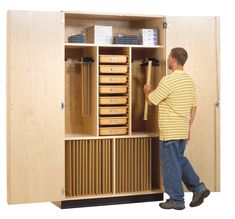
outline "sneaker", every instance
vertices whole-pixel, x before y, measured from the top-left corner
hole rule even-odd
[[[160,207],[164,209],[172,209],[179,210],[183,210],[185,207],[184,203],[179,203],[170,199],[166,200],[166,202],[163,202],[159,204]]]
[[[209,196],[210,192],[208,189],[206,189],[200,192],[194,192],[192,200],[190,204],[190,207],[195,207],[201,205],[203,203],[204,199],[205,198]]]

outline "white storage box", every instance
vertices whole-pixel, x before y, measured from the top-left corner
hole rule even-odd
[[[113,38],[112,30],[112,26],[103,26],[96,25],[86,28],[86,31],[85,31],[87,39],[87,43],[102,44],[112,44],[112,36]]]

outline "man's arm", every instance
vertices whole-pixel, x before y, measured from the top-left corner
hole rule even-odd
[[[194,106],[192,108],[191,106],[190,117],[189,124],[189,128],[191,128],[193,122],[196,114],[196,110],[197,108],[198,107]]]
[[[163,100],[170,94],[170,91],[167,85],[166,78],[167,77],[163,77],[156,88],[153,90],[151,85],[149,86],[145,85],[144,88],[144,90],[145,96],[147,100],[149,105],[157,105]]]
[[[190,114],[189,127],[188,140],[190,140],[191,128],[192,125],[196,114],[196,111],[197,107],[196,106],[192,106],[191,109]]]

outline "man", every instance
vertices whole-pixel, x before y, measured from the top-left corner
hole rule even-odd
[[[188,159],[184,156],[184,152],[187,142],[190,138],[190,131],[196,112],[196,105],[197,107],[195,85],[192,79],[183,69],[183,67],[188,57],[186,50],[182,48],[173,48],[170,53],[168,59],[168,68],[173,71],[170,75],[163,77],[156,89],[152,91],[151,86],[144,85],[144,92],[149,104],[159,105],[159,115],[158,115],[160,135],[160,158],[163,176],[163,181],[165,192],[171,197],[166,202],[160,203],[159,206],[164,209],[172,209],[181,210],[185,208],[184,199],[184,193],[182,183],[183,182],[189,190],[193,192],[193,197],[190,206],[195,207],[203,203],[204,199],[211,193],[200,180],[198,176],[192,167]]]

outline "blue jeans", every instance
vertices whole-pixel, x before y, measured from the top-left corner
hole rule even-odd
[[[192,167],[188,159],[184,155],[184,153],[187,142],[186,140],[177,140],[161,141],[160,139],[160,157],[163,179],[163,183],[165,191],[170,197],[170,199],[180,203],[184,203],[184,193],[183,189],[182,182],[185,184],[189,191],[195,192],[199,192],[205,190],[205,185],[200,180],[198,176]]]

